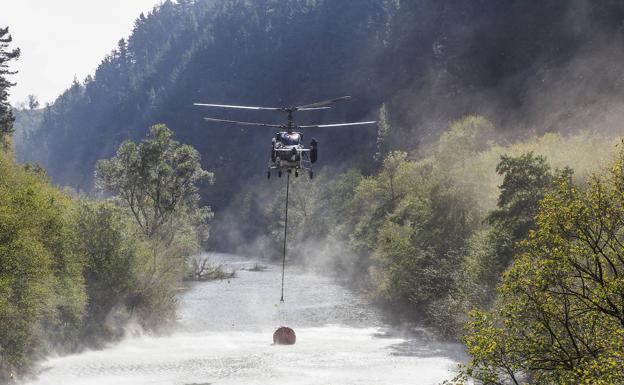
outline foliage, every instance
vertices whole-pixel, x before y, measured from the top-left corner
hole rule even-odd
[[[590,152],[594,147],[609,148],[613,140],[583,133],[572,136],[550,134],[510,144],[497,143],[492,124],[482,117],[471,116],[449,125],[449,131],[414,159],[401,151],[389,151],[377,172],[366,176],[354,168],[330,180],[331,170],[322,170],[312,182],[305,178],[291,179],[289,230],[289,258],[333,274],[349,283],[365,287],[375,299],[400,313],[419,319],[450,338],[458,338],[469,311],[475,306],[490,306],[501,275],[521,249],[518,244],[535,225],[534,218],[540,200],[552,184],[553,172],[543,153],[554,157],[552,163],[564,170],[555,174],[564,175],[566,164],[573,164],[584,173],[595,163],[589,158],[575,162],[579,154]],[[236,232],[239,226],[227,227],[218,219],[215,225],[219,240],[249,247],[245,252],[280,250],[283,235],[284,183],[271,182],[263,189],[254,184],[241,193],[245,200],[236,202],[237,214],[226,215],[223,221],[230,222],[239,217],[255,218],[255,226],[264,226],[262,233],[246,222],[244,236]],[[601,155],[605,160],[612,152],[603,150]]]
[[[8,154],[0,153],[0,322],[3,326],[0,330],[0,383],[15,374],[19,375],[30,371],[34,363],[52,348],[57,352],[74,351],[84,344],[93,345],[121,337],[128,322],[136,322],[147,330],[154,330],[175,321],[175,295],[185,270],[185,256],[197,252],[200,246],[195,227],[184,217],[175,219],[180,229],[167,245],[148,239],[137,225],[129,212],[110,201],[98,202],[72,198],[51,185],[39,167],[16,165]]]
[[[493,124],[482,116],[467,116],[451,124],[448,130],[443,133],[439,138],[436,158],[445,165],[450,168],[460,163],[464,163],[470,156],[489,148],[488,141],[492,140],[495,134]]]
[[[253,180],[266,156],[264,133],[215,127],[208,132],[191,103],[204,100],[236,103],[299,104],[346,90],[358,96],[347,114],[333,117],[358,119],[374,113],[381,104],[379,130],[345,128],[345,134],[319,133],[319,142],[342,174],[334,179],[320,175],[314,184],[300,179],[293,184],[291,242],[298,245],[292,256],[301,260],[311,255],[368,288],[379,301],[401,305],[447,335],[455,335],[469,307],[489,304],[501,273],[508,268],[494,313],[474,311],[466,343],[477,358],[469,373],[485,381],[580,382],[622,382],[613,366],[621,364],[619,330],[601,309],[608,309],[620,284],[609,278],[595,284],[569,261],[574,255],[596,256],[595,249],[558,234],[554,223],[575,227],[593,223],[584,217],[592,200],[563,174],[559,176],[577,195],[558,201],[548,192],[541,212],[536,209],[552,181],[551,169],[573,165],[577,182],[610,156],[610,139],[595,134],[597,120],[601,131],[620,132],[619,113],[611,101],[622,97],[618,67],[604,64],[621,62],[624,8],[619,2],[555,1],[541,7],[526,2],[376,1],[341,2],[296,0],[274,1],[167,1],[136,20],[132,35],[101,62],[94,75],[73,83],[42,115],[19,114],[37,125],[17,142],[20,158],[43,162],[56,182],[90,191],[95,160],[110,157],[123,139],[139,139],[145,127],[155,121],[166,121],[186,141],[197,145],[206,165],[224,182],[219,188],[202,191],[204,198],[230,210],[221,222],[245,223],[218,229],[223,248],[273,246],[281,240],[284,196],[282,186],[274,184],[265,189]],[[175,191],[157,181],[172,180],[174,155],[156,167],[141,168],[141,144],[124,143],[115,159],[100,163],[105,182],[134,211],[133,222],[117,207],[79,207],[83,235],[70,241],[97,271],[85,273],[87,289],[97,298],[96,288],[115,278],[123,305],[149,318],[147,308],[170,319],[175,285],[188,261],[182,259],[197,249],[206,212],[197,209],[196,191]],[[107,260],[136,264],[136,270],[117,276],[105,265]],[[499,141],[493,122],[517,141],[511,145]],[[196,155],[189,151],[189,169],[201,170]],[[571,296],[560,288],[569,286],[591,299]],[[91,228],[107,235],[102,241],[85,235]],[[150,140],[172,143],[164,129]],[[617,249],[618,233],[600,243]],[[551,217],[564,216],[560,222],[540,216],[551,207]],[[106,249],[106,258],[93,259],[100,248]],[[478,115],[460,118],[468,112],[486,114],[492,122]],[[160,147],[144,146],[160,158]],[[560,289],[556,294],[544,290],[549,284]],[[581,127],[588,131],[567,135],[552,132],[574,132]],[[536,230],[526,244],[517,242]],[[606,329],[617,339],[602,338]],[[601,257],[587,260],[600,267]],[[74,315],[79,306],[65,306]],[[112,305],[102,302],[101,314]],[[536,137],[525,136],[536,126]],[[86,312],[97,311],[90,301]],[[72,290],[58,297],[71,298]],[[65,250],[62,241],[53,246]],[[300,85],[295,95],[291,84]]]
[[[137,144],[131,141],[122,142],[114,158],[98,161],[97,178],[101,186],[117,194],[116,200],[127,213],[131,213],[133,224],[141,233],[129,238],[132,264],[139,267],[132,271],[132,289],[125,291],[119,300],[125,301],[126,308],[137,313],[145,327],[152,329],[171,322],[175,319],[176,290],[183,278],[188,276],[189,267],[195,259],[191,256],[200,251],[202,243],[208,235],[207,220],[212,216],[209,207],[199,207],[198,184],[207,180],[212,182],[213,174],[201,169],[198,152],[192,147],[173,140],[171,131],[162,123],[151,127],[149,136]],[[122,236],[118,230],[112,229],[112,235]],[[194,276],[198,279],[204,278],[201,273]],[[124,284],[116,287],[123,290]],[[135,238],[142,239],[137,244]],[[120,245],[110,244],[116,248]]]
[[[28,108],[31,110],[38,109],[40,106],[40,104],[37,97],[33,94],[29,94],[28,97]]]
[[[29,369],[33,361],[43,353],[46,340],[54,344],[72,344],[81,326],[87,299],[84,291],[83,258],[74,248],[75,236],[72,230],[72,203],[69,197],[51,186],[37,173],[14,164],[7,155],[0,152],[0,325],[0,380],[13,371],[21,372]]]
[[[32,130],[40,129],[43,118],[43,109],[13,109],[13,115],[15,116],[14,131],[11,136],[12,142],[15,148],[18,149],[27,144],[36,133]],[[16,159],[21,162],[30,156],[30,154],[24,154],[20,151],[16,151]]]
[[[406,304],[411,312],[417,314],[429,324],[435,325],[441,333],[450,336],[454,335],[458,326],[449,312],[448,306],[456,306],[459,300],[459,278],[457,266],[461,264],[469,236],[480,227],[476,202],[471,200],[471,196],[452,180],[448,174],[434,164],[422,163],[404,163],[400,167],[403,171],[395,181],[396,186],[402,186],[400,195],[391,194],[395,200],[395,205],[380,218],[381,222],[376,238],[374,253],[374,263],[371,271],[373,284],[378,294],[391,301]]]
[[[624,212],[623,192],[624,166],[624,151],[603,174],[594,174],[586,186],[580,186],[572,181],[569,175],[559,176],[555,189],[545,195],[536,218],[538,227],[524,244],[525,251],[504,276],[495,307],[491,312],[474,312],[468,325],[464,340],[473,359],[463,372],[486,384],[515,384],[525,381],[542,384],[562,384],[577,383],[610,384],[624,382],[624,373],[621,369],[624,362],[624,310],[621,303],[623,282],[621,277],[624,266],[624,252],[621,241]]]
[[[84,345],[99,346],[104,342],[123,336],[125,327],[130,321],[142,326],[147,330],[157,330],[175,321],[176,294],[186,270],[186,257],[198,252],[207,230],[207,209],[198,209],[195,182],[210,175],[200,168],[196,151],[171,140],[167,129],[163,125],[153,128],[157,141],[146,140],[138,146],[138,154],[151,161],[133,165],[143,170],[137,176],[142,184],[136,183],[148,197],[142,197],[141,214],[155,215],[151,222],[138,222],[129,209],[113,199],[99,202],[75,198],[51,185],[41,166],[15,164],[10,154],[0,151],[0,322],[0,382],[30,371],[37,360],[52,349],[58,352],[71,352]],[[144,223],[160,223],[154,236],[145,230]],[[121,170],[120,175],[128,176],[127,170]],[[112,167],[114,160],[104,164]],[[165,193],[169,196],[157,199]]]
[[[138,225],[148,237],[172,238],[176,230],[174,223],[176,217],[185,212],[201,221],[207,219],[210,214],[209,208],[198,208],[199,198],[197,184],[206,180],[212,181],[213,175],[201,168],[197,151],[189,145],[183,145],[171,139],[172,133],[164,124],[151,126],[149,137],[141,141],[138,145],[131,141],[127,141],[121,144],[115,157],[109,160],[98,161],[96,175],[101,187],[119,195],[132,213]]]
[[[147,267],[143,264],[149,261],[149,245],[144,241],[129,217],[118,207],[110,202],[92,202],[84,199],[78,202],[75,217],[75,231],[78,237],[78,249],[85,259],[85,281],[86,291],[89,301],[87,308],[83,333],[85,339],[90,339],[96,341],[119,337],[123,331],[125,311],[128,307],[129,301],[136,292],[139,285],[137,274]]]
[[[373,157],[375,161],[380,162],[384,159],[388,151],[388,138],[391,132],[391,127],[390,123],[386,104],[382,104],[382,105],[379,109],[379,116],[377,125],[378,127],[377,134],[376,147],[376,151],[374,157]]]
[[[600,130],[619,130],[619,115],[611,102],[622,95],[617,68],[603,63],[620,63],[622,51],[618,42],[623,35],[624,5],[615,1],[600,2],[559,0],[536,8],[521,0],[505,5],[495,1],[460,3],[447,0],[399,1],[362,0],[355,2],[295,0],[273,1],[210,0],[180,1],[168,0],[136,18],[130,37],[122,39],[91,75],[72,84],[43,112],[44,118],[27,141],[20,142],[17,150],[18,158],[43,164],[56,184],[72,186],[80,191],[91,191],[96,160],[111,157],[124,139],[139,140],[152,122],[167,122],[184,143],[192,143],[203,156],[204,168],[213,170],[221,183],[203,194],[217,208],[226,208],[236,198],[230,193],[263,176],[256,165],[266,163],[266,132],[214,125],[206,126],[193,102],[272,105],[305,103],[347,93],[355,96],[349,105],[316,118],[329,121],[366,120],[378,116],[378,108],[384,103],[393,127],[383,141],[385,148],[376,162],[371,162],[380,132],[374,126],[315,131],[326,165],[360,169],[366,174],[372,174],[389,151],[398,149],[409,153],[430,145],[453,122],[470,113],[486,116],[515,139],[526,137],[534,128],[539,136],[545,132],[572,132],[581,128],[597,132],[596,120],[606,123]],[[578,28],[570,31],[570,14],[579,14]],[[539,152],[555,163],[555,156]],[[526,33],[519,37],[516,31],[524,28]],[[247,119],[243,111],[237,118]],[[609,41],[597,46],[594,41]]]
[[[551,185],[552,176],[545,157],[541,156],[535,156],[531,151],[518,157],[502,156],[500,162],[496,168],[498,174],[504,176],[503,182],[500,187],[500,193],[497,204],[498,209],[491,212],[487,219],[490,224],[495,224],[510,228],[514,238],[519,239],[524,238],[530,229],[534,228],[534,217],[537,210],[537,203],[542,199],[545,192]]]
[[[500,192],[497,204],[497,209],[490,211],[485,220],[491,226],[487,231],[476,235],[466,258],[467,277],[470,281],[479,282],[481,286],[478,290],[487,294],[481,295],[478,303],[482,305],[488,305],[492,299],[495,287],[498,283],[500,275],[509,265],[513,258],[519,251],[518,242],[526,237],[529,231],[535,228],[535,216],[538,208],[538,204],[552,184],[552,173],[545,157],[541,156],[535,156],[532,151],[516,157],[503,155],[500,162],[496,168],[496,172],[503,177],[503,181],[499,188]],[[570,173],[568,169],[563,173]]]
[[[9,33],[9,27],[0,28],[0,146],[4,147],[7,136],[13,132],[13,123],[14,119],[11,107],[8,102],[9,88],[15,84],[7,80],[7,76],[17,73],[8,69],[8,63],[12,60],[19,58],[20,53],[20,49],[9,49],[9,46],[12,41],[12,37]]]

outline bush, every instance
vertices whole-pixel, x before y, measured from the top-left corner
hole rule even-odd
[[[147,249],[147,243],[141,241],[135,228],[122,210],[110,202],[93,202],[86,200],[81,200],[78,205],[75,220],[75,229],[78,240],[78,247],[85,260],[85,276],[86,290],[89,300],[83,335],[92,342],[103,338],[107,340],[121,335],[121,328],[123,321],[113,315],[113,310],[123,313],[131,294],[137,285],[136,272]],[[102,322],[103,320],[118,319],[118,324]]]
[[[622,301],[624,290],[624,247],[621,240],[624,229],[624,153],[602,174],[593,175],[587,186],[578,186],[567,173],[557,179],[556,187],[543,198],[536,219],[537,227],[523,244],[524,251],[504,276],[494,308],[489,312],[473,311],[464,340],[472,359],[462,374],[464,378],[469,376],[485,384],[514,384],[526,382],[544,384],[607,384],[624,383],[624,305]]]
[[[36,359],[45,353],[46,341],[55,345],[74,345],[83,318],[86,301],[84,290],[83,270],[84,264],[82,257],[74,249],[74,236],[71,225],[73,205],[70,197],[52,187],[38,174],[15,164],[6,154],[0,152],[0,326],[0,380],[6,379],[9,373],[27,371]]]

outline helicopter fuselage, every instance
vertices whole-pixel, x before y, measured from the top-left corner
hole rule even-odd
[[[312,165],[316,160],[317,143],[314,139],[309,149],[302,144],[303,136],[300,132],[289,130],[290,131],[278,132],[272,140],[271,156],[268,167],[270,176],[271,170],[277,169],[280,177],[283,170],[290,172],[294,171],[297,177],[299,170],[308,171],[312,176]]]

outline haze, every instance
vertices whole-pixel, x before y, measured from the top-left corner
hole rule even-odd
[[[4,6],[0,18],[0,26],[9,26],[14,40],[13,47],[19,47],[22,51],[20,61],[14,64],[11,68],[19,68],[19,73],[11,78],[17,84],[11,91],[10,101],[14,105],[24,101],[29,94],[35,94],[41,103],[51,102],[70,85],[75,75],[80,81],[94,71],[103,57],[113,49],[120,38],[129,36],[134,22],[140,13],[150,11],[161,0],[60,0],[52,2],[43,0],[8,0],[9,4]]]

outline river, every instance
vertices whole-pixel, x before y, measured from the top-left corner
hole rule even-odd
[[[237,270],[237,277],[229,280],[196,283],[180,295],[178,327],[170,335],[158,337],[144,335],[127,338],[105,349],[67,356],[50,358],[43,363],[41,373],[31,385],[130,385],[153,384],[172,385],[245,384],[359,384],[417,384],[421,385],[436,384],[451,377],[457,361],[461,356],[461,348],[457,345],[438,343],[424,330],[409,328],[394,328],[385,323],[380,313],[369,305],[364,297],[333,282],[330,278],[292,268],[286,268],[285,303],[279,304],[281,266],[271,265],[264,271],[245,270],[257,262],[222,254],[211,254],[212,259]],[[297,344],[290,346],[272,346],[272,333],[280,324],[292,327],[297,335]]]

